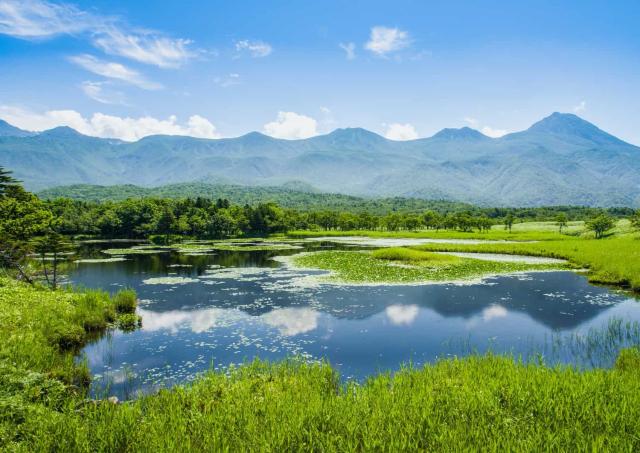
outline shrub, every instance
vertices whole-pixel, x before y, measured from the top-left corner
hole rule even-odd
[[[137,305],[137,295],[133,289],[125,289],[120,291],[113,297],[115,305],[115,308],[118,313],[134,313]]]

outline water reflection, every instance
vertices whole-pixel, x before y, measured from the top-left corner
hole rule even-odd
[[[588,284],[585,277],[571,272],[547,272],[489,279],[486,283],[465,286],[447,285],[409,286],[330,286],[313,284],[315,272],[291,271],[271,258],[288,252],[274,252],[221,252],[214,255],[186,256],[175,253],[129,256],[127,261],[78,263],[69,278],[76,284],[115,290],[123,286],[134,287],[142,301],[139,312],[143,319],[143,329],[130,333],[115,332],[85,349],[90,368],[98,378],[95,388],[97,392],[109,381],[111,393],[126,396],[130,388],[146,390],[192,379],[197,373],[258,357],[275,361],[290,355],[299,355],[313,359],[327,358],[346,377],[362,378],[377,371],[393,369],[409,361],[418,364],[449,356],[489,350],[528,355],[558,335],[574,336],[608,324],[612,318],[640,320],[639,304],[627,296]],[[560,362],[575,363],[582,360],[574,347],[568,344],[548,353]],[[590,352],[583,362],[589,366],[607,364],[607,360],[595,359]],[[89,259],[99,259],[99,251],[88,248],[84,255]],[[331,246],[327,243],[311,243],[306,248]],[[619,334],[628,341],[636,336]],[[608,346],[614,352],[619,345]]]

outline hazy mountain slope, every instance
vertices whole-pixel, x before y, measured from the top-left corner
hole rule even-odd
[[[432,137],[404,142],[392,141],[360,128],[339,129],[329,134],[304,140],[278,140],[256,132],[235,138],[212,140],[173,136],[152,136],[133,143],[84,136],[68,128],[58,128],[35,135],[15,136],[0,135],[0,164],[12,170],[29,188],[37,190],[49,187],[72,184],[134,184],[142,186],[154,186],[192,181],[223,181],[230,184],[259,185],[281,185],[293,180],[305,183],[321,191],[370,196],[403,196],[452,199],[476,203],[509,205],[574,204],[640,206],[640,148],[624,142],[574,115],[555,113],[523,131],[492,139],[470,128],[444,129]],[[11,131],[11,126],[0,125],[0,130]]]

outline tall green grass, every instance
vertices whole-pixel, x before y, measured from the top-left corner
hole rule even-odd
[[[36,451],[329,451],[465,451],[470,450],[511,451],[633,451],[640,448],[640,354],[634,349],[622,353],[616,369],[580,372],[570,368],[554,368],[514,362],[511,358],[490,355],[443,361],[431,366],[375,376],[362,384],[341,384],[335,371],[327,364],[309,365],[293,362],[270,364],[258,362],[232,370],[229,374],[210,373],[188,386],[163,391],[126,404],[116,405],[105,402],[65,408],[55,417],[36,416],[25,430],[25,442]]]
[[[522,254],[566,259],[578,267],[589,269],[589,281],[596,283],[618,285],[629,288],[635,291],[640,291],[640,239],[632,234],[605,238],[600,240],[581,238],[566,238],[562,240],[545,241],[530,243],[454,244],[426,244],[410,248],[417,250],[428,251],[484,252],[491,253]]]
[[[106,328],[109,324],[117,321],[123,309],[131,311],[131,291],[119,294],[112,300],[105,292],[97,291],[74,292],[69,290],[52,291],[45,288],[32,287],[7,278],[0,278],[0,446],[20,437],[20,426],[36,413],[48,414],[61,408],[70,400],[83,397],[90,378],[87,366],[74,360],[79,348]],[[121,305],[127,299],[127,306]]]

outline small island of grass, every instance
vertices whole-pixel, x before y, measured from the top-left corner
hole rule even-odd
[[[567,269],[568,265],[561,263],[538,263],[493,261],[447,255],[401,247],[379,249],[372,251],[324,251],[297,255],[291,258],[291,263],[297,267],[312,268],[330,271],[323,281],[337,283],[380,284],[446,282],[467,281],[496,275],[522,272]]]

